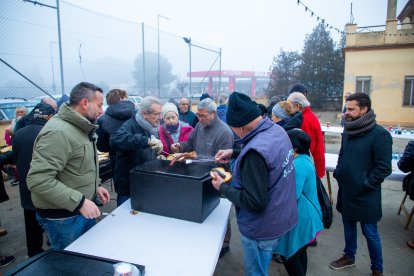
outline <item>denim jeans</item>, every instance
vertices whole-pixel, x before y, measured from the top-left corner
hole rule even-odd
[[[243,252],[244,264],[245,275],[253,276],[264,275],[268,275],[268,270],[271,259],[273,252],[276,247],[278,243],[278,238],[269,240],[253,240],[241,235],[241,240],[243,248]]]
[[[44,218],[37,214],[36,213],[36,217],[40,224],[47,232],[50,243],[52,248],[57,249],[64,249],[83,234],[93,227],[96,223],[96,219],[87,219],[80,215],[75,216],[67,218],[59,219],[50,219]]]
[[[380,236],[379,236],[377,223],[360,223],[362,232],[366,239],[371,262],[371,270],[375,270],[383,272],[383,264],[381,243]],[[345,247],[344,252],[347,257],[354,260],[357,248],[357,221],[343,219],[345,240]]]
[[[129,196],[121,195],[118,194],[117,197],[117,207],[119,207],[121,205],[130,198]]]

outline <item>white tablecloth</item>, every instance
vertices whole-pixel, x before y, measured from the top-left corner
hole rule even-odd
[[[339,126],[334,126],[326,127],[326,125],[321,125],[321,128],[323,133],[327,132],[334,133],[343,133],[343,127]],[[414,134],[409,133],[411,132],[408,132],[400,134],[391,133],[391,136],[394,138],[399,139],[414,140]]]
[[[336,167],[338,160],[338,154],[325,153],[325,163],[326,171],[331,172],[333,172]],[[399,170],[397,164],[397,160],[392,160],[392,173],[385,179],[391,180],[402,181],[406,174]]]
[[[129,200],[115,210],[90,230],[65,249],[71,251],[144,265],[148,276],[177,275],[213,275],[226,230],[227,221],[232,204],[226,199],[222,199],[217,207],[206,219],[202,224],[139,212],[136,216],[130,213],[131,208]]]

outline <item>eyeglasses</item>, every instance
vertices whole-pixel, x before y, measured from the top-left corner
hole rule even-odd
[[[180,105],[185,106],[189,106],[189,103],[180,103]]]
[[[163,113],[161,112],[155,113],[151,112],[150,114],[157,116],[159,116]]]
[[[204,119],[208,118],[211,114],[202,114],[196,113],[196,116],[199,118]]]

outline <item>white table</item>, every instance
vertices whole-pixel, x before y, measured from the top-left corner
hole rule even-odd
[[[338,160],[338,154],[325,153],[325,163],[327,180],[328,188],[328,192],[331,200],[331,204],[333,201],[332,196],[332,192],[330,180],[330,175],[329,173],[334,171],[336,167]],[[402,181],[403,179],[407,174],[408,173],[404,173],[398,169],[397,160],[392,160],[392,173],[385,179],[391,180]]]
[[[131,208],[129,199],[123,204],[65,249],[71,251],[144,265],[148,276],[177,275],[213,275],[226,231],[227,221],[232,204],[226,199],[221,199],[219,204],[202,224],[140,212],[136,216],[130,213]]]
[[[325,125],[321,125],[321,128],[324,135],[325,132],[336,133],[343,133],[343,127],[339,126],[332,126],[328,127]],[[391,133],[391,136],[394,138],[399,139],[414,140],[414,134],[412,134],[408,132],[400,134]]]

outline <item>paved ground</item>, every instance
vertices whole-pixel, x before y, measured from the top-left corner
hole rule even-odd
[[[400,182],[392,181],[385,181],[382,187],[383,217],[379,224],[383,250],[385,275],[414,275],[414,251],[406,246],[406,241],[414,238],[414,221],[407,231],[403,228],[407,219],[402,215],[398,216],[397,211],[403,196]],[[318,239],[318,246],[314,248],[308,248],[308,255],[309,262],[308,275],[370,275],[370,262],[366,243],[359,228],[358,239],[358,250],[356,260],[356,267],[339,271],[335,271],[327,267],[329,263],[340,256],[344,246],[341,216],[335,210],[332,228],[324,231]],[[20,203],[18,186],[12,186],[7,180],[6,189],[11,199],[6,202],[0,204],[1,227],[8,229],[9,234],[0,238],[0,255],[12,255],[16,256],[16,261],[8,266],[0,269],[0,275],[5,271],[27,260],[26,254],[23,212]],[[231,249],[227,255],[218,262],[214,276],[243,275],[242,252],[239,233],[233,209],[231,213],[232,229],[232,236]],[[332,153],[338,153],[340,136],[326,136],[326,151]],[[283,266],[272,261],[269,271],[269,275],[287,275]],[[406,140],[396,141],[394,143],[394,151],[402,152],[407,142]],[[109,211],[115,208],[115,200],[102,209]],[[336,196],[337,186],[336,181],[332,180],[332,185]],[[408,208],[413,207],[413,201],[408,201]]]

